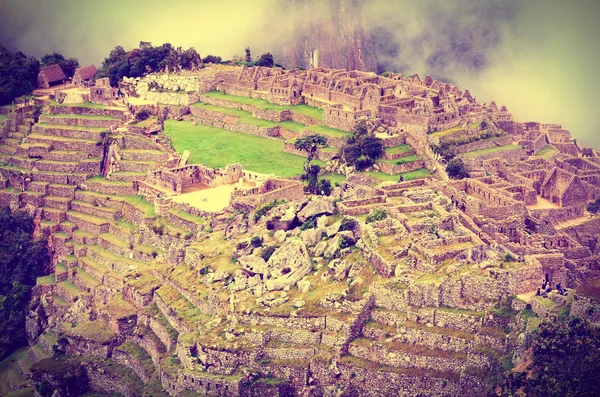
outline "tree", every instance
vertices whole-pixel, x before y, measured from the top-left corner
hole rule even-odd
[[[11,212],[7,207],[1,207],[0,213],[0,319],[0,361],[17,348],[27,343],[25,328],[25,317],[32,287],[36,284],[37,277],[42,276],[50,261],[46,239],[36,240],[32,239],[33,227],[33,219],[26,213],[22,211]]]
[[[79,63],[77,58],[70,58],[66,59],[61,53],[55,52],[54,53],[43,56],[41,60],[42,66],[50,66],[54,64],[58,64],[61,68],[67,77],[73,77],[75,70],[79,67]]]
[[[0,45],[0,105],[10,104],[17,97],[31,93],[37,85],[37,77],[40,69],[40,65],[39,61],[32,57],[28,57],[21,52],[12,53],[6,48]]]
[[[463,163],[461,159],[457,158],[452,158],[449,162],[446,168],[449,177],[453,179],[463,179],[468,176],[467,168],[465,164]]]
[[[531,344],[532,350],[532,361],[524,376],[512,373],[505,377],[502,391],[504,395],[512,395],[520,389],[530,396],[562,397],[567,396],[588,396],[597,395],[600,385],[600,327],[592,325],[587,321],[578,317],[569,317],[564,321],[545,321],[541,323],[538,329],[533,332]]]
[[[261,55],[257,63],[258,66],[271,67],[273,67],[274,63],[274,59],[272,54],[270,53],[266,53]]]
[[[311,161],[316,157],[317,151],[318,149],[327,146],[327,138],[318,134],[314,134],[297,139],[294,144],[295,149],[307,152],[307,166],[309,166]]]
[[[250,47],[246,47],[245,52],[245,61],[248,63],[252,62],[252,59]]]
[[[384,151],[383,142],[380,138],[375,137],[375,135],[369,132],[367,124],[365,120],[361,120],[355,127],[353,131],[353,135],[349,138],[347,142],[341,149],[341,158],[348,164],[352,164],[359,170],[363,170],[373,165],[377,158],[381,157]]]
[[[222,63],[222,59],[220,56],[208,55],[206,57],[202,59],[202,62],[205,63],[219,64]]]
[[[588,204],[587,206],[587,210],[592,213],[595,214],[599,212],[600,210],[600,197],[593,202]]]

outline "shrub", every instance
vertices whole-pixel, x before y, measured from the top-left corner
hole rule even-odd
[[[592,213],[595,214],[599,212],[600,210],[600,197],[593,202],[594,203],[589,203],[587,206],[587,210]]]
[[[370,223],[380,221],[388,217],[387,211],[384,209],[379,208],[375,208],[370,211],[366,218],[366,223]]]
[[[275,245],[273,246],[269,246],[264,248],[262,253],[261,256],[264,261],[267,262],[275,251],[275,250],[280,247]]]
[[[314,220],[312,217],[308,219],[300,226],[300,230],[302,231],[307,230],[314,228]]]
[[[285,202],[285,200],[277,200],[277,199],[272,202],[264,204],[256,209],[254,216],[254,222],[256,222],[270,210],[276,206]]]
[[[139,121],[143,121],[149,118],[150,116],[150,112],[144,108],[136,113],[136,120]]]
[[[512,262],[514,259],[512,255],[508,252],[506,252],[503,257],[504,261],[507,262]]]
[[[457,158],[452,158],[448,163],[446,170],[450,178],[455,179],[463,179],[468,176],[467,169],[466,165],[462,161],[461,159]]]
[[[354,245],[354,241],[348,237],[342,235],[339,240],[338,243],[338,247],[341,249],[343,249]]]
[[[318,194],[325,196],[327,196],[331,195],[332,188],[331,183],[329,179],[321,179],[318,183]]]
[[[341,222],[339,229],[339,231],[342,231],[353,230],[356,224],[356,222],[353,218],[345,217],[344,217]]]
[[[263,241],[261,237],[259,236],[253,236],[251,239],[251,244],[256,247],[258,247],[262,246]]]

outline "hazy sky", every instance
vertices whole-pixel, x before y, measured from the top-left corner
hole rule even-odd
[[[505,104],[518,121],[537,121],[563,124],[582,143],[600,148],[600,117],[596,97],[600,90],[600,0],[342,0],[347,7],[359,7],[376,46],[379,60],[385,68],[406,73],[430,74],[456,83],[460,89],[468,88],[481,102],[494,100],[500,105]],[[240,54],[248,44],[256,55],[268,51],[277,52],[277,46],[289,31],[281,31],[281,20],[287,20],[282,13],[294,12],[298,5],[307,2],[317,5],[329,0],[0,0],[0,42],[9,48],[37,56],[54,51],[79,58],[81,64],[100,63],[117,44],[132,49],[142,40],[158,45],[167,42],[185,47],[193,46],[204,56],[210,53],[227,58]]]

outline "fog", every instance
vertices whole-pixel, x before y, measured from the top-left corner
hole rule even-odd
[[[0,42],[11,49],[38,56],[55,51],[79,58],[81,64],[99,64],[117,44],[131,50],[143,40],[158,45],[168,41],[176,46],[195,47],[203,57],[210,53],[228,59],[235,55],[243,55],[245,46],[250,46],[254,56],[271,50],[277,56],[294,36],[307,35],[305,18],[324,18],[342,7],[356,13],[371,41],[381,71],[388,70],[425,76],[429,74],[438,79],[455,83],[463,91],[466,87],[481,101],[505,104],[518,121],[537,121],[558,123],[571,130],[580,143],[600,148],[599,134],[600,114],[596,109],[596,93],[600,92],[600,78],[596,70],[600,62],[600,0],[572,0],[568,2],[555,0],[447,0],[443,1],[423,0],[219,0],[182,1],[134,0],[0,0]],[[337,7],[327,7],[330,2],[336,2]]]

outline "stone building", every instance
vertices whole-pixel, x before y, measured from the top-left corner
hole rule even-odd
[[[48,88],[55,85],[63,84],[66,80],[66,76],[58,64],[55,64],[50,66],[42,67],[38,75],[38,88]]]
[[[72,80],[74,84],[83,85],[88,85],[93,82],[97,71],[96,67],[93,65],[89,65],[84,67],[78,68],[76,69]]]

